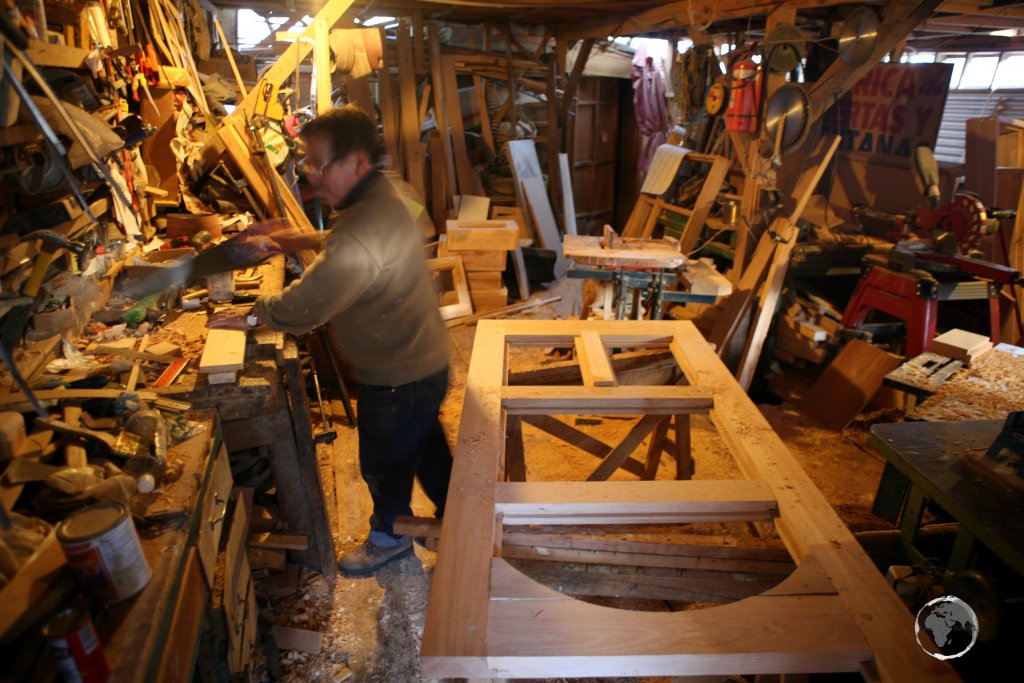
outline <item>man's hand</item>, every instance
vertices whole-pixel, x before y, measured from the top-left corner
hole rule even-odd
[[[216,312],[209,316],[207,324],[208,328],[229,329],[245,331],[251,328],[247,319],[251,312],[252,308],[234,307]]]

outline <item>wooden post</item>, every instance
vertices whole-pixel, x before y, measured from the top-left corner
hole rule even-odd
[[[314,67],[316,74],[315,89],[316,113],[321,115],[333,109],[330,61],[329,30],[325,20],[318,18],[314,20]]]
[[[397,58],[399,77],[401,129],[406,172],[406,178],[422,196],[424,189],[424,155],[420,140],[422,121],[418,119],[418,107],[415,76],[413,70],[413,59],[410,39],[407,26],[403,24],[397,32]]]

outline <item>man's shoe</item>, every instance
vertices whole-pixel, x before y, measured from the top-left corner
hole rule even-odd
[[[374,542],[373,538],[368,538],[365,542],[343,556],[339,562],[339,570],[347,576],[356,577],[371,575],[387,564],[407,556],[413,553],[413,543],[411,538],[406,536],[395,539],[395,545],[384,546]]]

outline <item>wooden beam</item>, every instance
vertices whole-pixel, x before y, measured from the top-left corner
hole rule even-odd
[[[616,386],[617,382],[614,371],[611,366],[607,352],[598,333],[592,330],[586,330],[576,339],[575,348],[585,386]]]
[[[460,194],[484,195],[485,191],[480,180],[472,166],[469,156],[465,135],[464,123],[457,79],[453,58],[448,56],[443,58],[441,70],[451,127],[452,148],[459,190]]]
[[[653,387],[610,387],[606,386],[580,387],[516,386],[502,389],[503,405],[510,414],[527,414],[632,415],[643,413],[651,415],[665,415],[685,413],[703,414],[713,408],[714,399],[703,387],[685,387],[681,389],[673,386]]]
[[[314,21],[303,30],[302,37],[310,40],[295,40],[264,74],[259,83],[240,103],[239,109],[251,115],[256,109],[263,83],[271,83],[278,87],[290,77],[296,65],[307,57],[312,49],[311,41],[316,39],[317,32],[316,23],[321,20],[329,31],[353,4],[354,0],[328,0],[314,17]]]
[[[428,25],[429,44],[431,64],[431,74],[434,96],[434,111],[437,128],[441,141],[444,154],[442,159],[447,181],[447,187],[451,195],[460,193],[456,172],[456,164],[449,124],[451,116],[448,106],[448,94],[446,90],[446,82],[443,74],[444,66],[437,23],[431,21]]]
[[[569,109],[573,102],[591,52],[596,41],[592,38],[587,38],[583,40],[574,65],[572,73],[564,88],[558,114],[559,120],[563,125],[565,124]]]
[[[797,205],[788,217],[777,219],[769,231],[776,233],[782,241],[776,246],[766,280],[764,291],[737,372],[737,380],[743,389],[749,388],[780,297],[791,254],[796,245],[798,234],[796,223],[802,213],[836,150],[841,140],[841,136],[833,136],[830,142],[823,141],[825,150],[823,156],[812,155],[813,160],[798,183]]]
[[[397,32],[397,54],[401,124],[403,151],[405,162],[406,178],[422,197],[424,193],[424,153],[420,139],[423,121],[418,119],[418,105],[411,42],[407,31],[403,28]]]
[[[648,481],[644,482],[614,481],[596,483],[558,482],[497,483],[495,511],[503,515],[505,525],[558,524],[603,524],[684,523],[696,521],[739,520],[770,520],[778,511],[774,496],[764,482],[755,480],[701,481]]]

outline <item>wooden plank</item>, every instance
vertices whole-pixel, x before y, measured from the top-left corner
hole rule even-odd
[[[572,177],[569,166],[568,154],[560,153],[558,156],[560,185],[562,196],[563,215],[564,217],[563,222],[565,235],[577,235],[577,231],[576,214],[572,183]]]
[[[529,299],[531,291],[529,284],[529,280],[522,248],[518,247],[510,253],[513,265],[513,270],[516,280],[520,300],[525,301]]]
[[[810,163],[796,185],[796,205],[789,217],[777,219],[772,230],[784,240],[776,247],[766,279],[765,292],[760,302],[737,372],[737,380],[743,389],[749,389],[781,292],[791,253],[795,247],[798,235],[796,224],[839,145],[840,136],[823,139],[820,147],[825,152],[812,154]]]
[[[508,290],[504,286],[496,290],[470,290],[470,299],[472,300],[474,310],[482,313],[502,309],[508,304]]]
[[[464,194],[460,196],[458,211],[458,221],[487,221],[489,217],[490,201],[490,197],[468,194]]]
[[[452,252],[473,251],[510,251],[518,248],[518,228],[513,221],[468,221],[456,220],[447,222],[447,249]]]
[[[713,395],[703,387],[600,387],[572,387],[516,386],[502,389],[503,404],[508,412],[514,414],[633,414],[661,415],[685,413],[705,413],[714,406]],[[606,339],[605,344],[613,343]]]
[[[399,170],[403,168],[401,152],[402,148],[400,117],[394,86],[394,80],[391,73],[394,58],[391,46],[385,42],[382,55],[383,63],[382,69],[378,73],[378,87],[383,133],[383,141],[385,153],[390,160],[389,168]]]
[[[316,656],[322,652],[324,634],[317,631],[274,625],[271,630],[271,634],[278,648],[285,650],[293,650]]]
[[[495,511],[502,514],[505,525],[552,524],[586,524],[590,518],[621,518],[621,523],[644,523],[648,519],[688,521],[699,519],[712,521],[718,513],[735,520],[737,515],[750,515],[749,519],[767,520],[779,511],[775,498],[765,483],[757,480],[731,481],[647,481],[643,482],[613,481],[597,483],[563,482],[496,483]]]
[[[445,229],[448,213],[448,199],[449,195],[443,158],[443,142],[440,136],[436,134],[431,134],[428,139],[428,143],[430,158],[431,210],[432,221],[435,228],[435,234],[442,236]]]
[[[223,373],[242,370],[244,366],[246,342],[246,332],[241,330],[235,330],[216,328],[208,329],[207,339],[199,365],[199,373]]]
[[[962,362],[968,363],[974,358],[992,348],[993,344],[989,337],[959,329],[952,329],[934,338],[931,343],[928,350]]]
[[[315,17],[313,22],[314,36],[314,44],[313,48],[314,60],[315,103],[317,115],[322,115],[333,109],[332,92],[332,72],[330,66],[330,51],[329,26],[324,18]]]
[[[554,269],[554,274],[557,280],[563,278],[567,272],[568,268],[563,252],[561,240],[542,178],[536,177],[521,181],[522,190],[529,213],[536,227],[538,239],[542,247],[556,251],[556,263]]]
[[[64,571],[67,563],[63,550],[54,532],[46,536],[33,553],[21,566],[17,572],[0,591],[0,637],[4,636],[33,606],[43,600]]]
[[[616,386],[617,382],[614,371],[610,363],[607,351],[602,342],[599,334],[593,330],[586,330],[576,339],[575,350],[578,358],[584,386]]]
[[[679,251],[678,243],[665,239],[654,240],[638,239],[617,240],[615,248],[602,245],[602,238],[595,236],[582,236],[566,235],[564,242],[563,255],[582,264],[594,265],[614,268],[623,267],[630,267],[654,269],[674,269],[682,265],[686,259]]]
[[[563,92],[558,114],[560,121],[566,122],[569,110],[573,103],[578,86],[582,79],[586,64],[594,47],[595,41],[593,38],[585,38],[582,43],[573,66],[573,70]]]
[[[482,290],[499,290],[503,287],[502,280],[502,273],[498,272],[480,271],[475,272],[467,272],[466,275],[471,291]]]
[[[476,250],[453,252],[448,249],[447,235],[441,234],[438,241],[438,258],[442,258],[456,256],[462,259],[463,265],[467,271],[482,272],[486,271],[493,272],[504,272],[506,264],[506,251],[480,251]]]
[[[503,340],[505,323],[490,321],[479,326],[475,335],[474,350],[467,378],[467,391],[454,458],[461,465],[453,470],[450,487],[461,493],[448,502],[430,594],[421,651],[422,657],[427,663],[433,658],[465,658],[481,666],[487,654],[487,630],[489,619],[490,560],[495,538],[493,507],[495,495],[493,486],[501,467],[500,453],[504,438],[500,407],[500,394],[496,389],[504,380],[507,362]],[[473,552],[480,548],[488,549],[485,553]],[[425,667],[422,674],[430,675]]]
[[[850,341],[796,406],[827,428],[838,431],[844,429],[865,406],[882,384],[884,376],[901,365],[901,359],[861,340],[854,339]]]
[[[529,414],[521,416],[522,421],[550,434],[590,454],[603,460],[613,451],[613,447],[551,416],[544,414]],[[623,463],[620,468],[641,478],[645,471],[644,465],[634,458],[627,458]]]
[[[309,539],[307,534],[289,533],[262,532],[248,535],[248,546],[263,549],[292,550],[306,550],[309,546]]]
[[[484,194],[484,188],[470,161],[465,136],[464,123],[455,67],[454,58],[446,55],[442,60],[442,76],[447,100],[452,139],[452,146],[459,190],[460,194]]]
[[[117,399],[125,392],[120,389],[57,389],[53,390],[32,391],[38,401],[58,401],[68,399],[72,400],[99,399]],[[13,392],[0,396],[0,406],[5,406],[28,403],[28,398],[20,392]],[[159,394],[151,391],[140,391],[134,393],[142,400],[152,401],[159,398]]]
[[[497,671],[515,671],[516,677],[605,677],[628,666],[629,676],[671,676],[685,670],[688,676],[718,674],[739,662],[755,670],[776,673],[854,671],[872,653],[850,620],[840,599],[834,596],[756,597],[712,609],[656,614],[618,609],[612,618],[603,607],[565,598],[518,573],[517,579],[540,596],[492,600],[491,645],[487,663]],[[515,574],[502,575],[506,593]],[[434,675],[427,662],[424,674]],[[529,622],[529,630],[515,627]],[[682,650],[685,654],[666,654]]]
[[[711,210],[714,206],[724,181],[730,165],[729,160],[717,155],[706,155],[688,154],[684,160],[710,160],[710,166],[701,189],[692,208],[692,212],[688,217],[685,229],[680,239],[680,250],[685,254],[691,253],[695,248]]]
[[[659,415],[648,414],[643,416],[639,421],[605,459],[588,477],[587,481],[602,481],[608,479],[626,460],[630,455],[664,418]]]
[[[441,53],[441,45],[436,22],[429,22],[427,26],[430,52],[431,74],[434,96],[434,112],[437,123],[443,154],[443,167],[445,171],[446,186],[451,194],[465,193],[471,194],[469,187],[460,187],[456,173],[456,165],[455,154],[449,129],[451,114],[449,107],[450,96],[446,90],[446,82],[443,76],[444,63]]]
[[[510,140],[505,143],[505,150],[510,162],[510,168],[515,186],[517,204],[524,216],[533,235],[537,236],[537,229],[536,224],[531,214],[521,183],[532,178],[542,178],[542,172],[535,142],[531,140]]]

